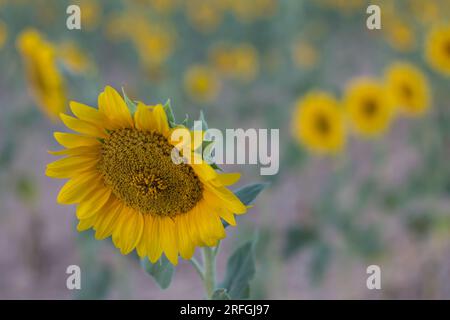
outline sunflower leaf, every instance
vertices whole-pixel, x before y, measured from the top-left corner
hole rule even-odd
[[[220,289],[216,289],[213,294],[211,299],[214,300],[231,300],[231,298],[228,294],[226,289],[222,288],[218,288]]]
[[[192,130],[195,131],[199,130],[201,131],[205,131],[208,129],[208,125],[204,115],[203,111],[200,111],[200,115],[198,120],[194,121],[194,125],[192,126]],[[201,125],[201,127],[198,126]]]
[[[150,262],[148,258],[141,259],[141,265],[144,270],[157,282],[161,289],[165,289],[169,287],[174,273],[174,267],[168,260],[165,256],[161,256],[161,258],[154,264]]]
[[[231,299],[248,299],[250,294],[250,282],[253,278],[255,273],[255,265],[253,241],[249,241],[237,249],[229,259],[227,263],[227,269],[225,279],[222,284],[221,287],[226,289],[228,294]]]
[[[169,123],[170,127],[172,128],[176,126],[175,116],[174,115],[173,110],[171,106],[171,101],[169,98],[166,103],[163,106],[163,108],[167,116]]]
[[[123,87],[122,86],[122,91],[125,102],[132,115],[136,112],[137,108],[137,107],[136,103],[131,100],[127,95]]]
[[[267,183],[254,183],[256,184],[251,184],[243,187],[239,189],[234,192],[236,196],[240,199],[243,204],[247,205],[251,205],[259,194],[267,187],[270,185]]]

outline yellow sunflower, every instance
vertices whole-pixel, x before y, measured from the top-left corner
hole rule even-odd
[[[436,27],[431,30],[427,38],[426,43],[426,58],[431,67],[437,71],[447,76],[450,76],[450,25],[449,24]]]
[[[0,20],[0,50],[4,46],[8,37],[8,31],[6,25],[3,21]]]
[[[140,257],[148,256],[151,262],[156,262],[163,252],[173,264],[177,264],[178,255],[185,259],[192,258],[196,246],[214,246],[226,235],[221,219],[232,225],[236,225],[234,214],[244,214],[247,208],[226,186],[233,184],[241,177],[236,173],[218,173],[204,161],[199,164],[175,164],[172,160],[171,153],[176,143],[170,139],[172,132],[178,128],[171,128],[162,105],[150,106],[139,103],[135,113],[131,114],[122,97],[112,87],[107,87],[98,97],[98,109],[75,102],[69,103],[75,117],[62,114],[61,118],[65,125],[78,133],[55,133],[55,138],[65,149],[51,153],[65,157],[48,165],[46,173],[49,177],[70,179],[60,190],[57,201],[62,204],[77,204],[76,215],[79,220],[78,231],[94,228],[96,239],[104,239],[111,236],[114,244],[124,255],[136,250]]]
[[[379,134],[386,130],[392,118],[393,112],[393,108],[384,86],[374,79],[364,77],[353,80],[346,89],[344,100],[344,104],[349,121],[356,132],[365,136],[374,136]]]
[[[210,68],[206,66],[200,65],[192,65],[187,71],[184,77],[184,85],[185,89],[188,94],[194,101],[206,103],[214,101],[219,93],[220,87],[220,83],[214,71]]]
[[[430,105],[430,96],[428,82],[424,74],[419,69],[412,65],[407,63],[397,62],[390,66],[386,71],[386,83],[389,94],[392,96],[392,102],[406,114],[411,115],[420,115],[428,109]]]
[[[345,144],[345,127],[343,122],[342,111],[336,99],[330,94],[323,92],[311,92],[297,102],[292,125],[294,136],[303,144],[309,148],[320,153],[335,153],[343,148]]]
[[[17,39],[17,46],[22,56],[24,64],[30,91],[37,105],[52,119],[56,119],[59,114],[65,110],[66,100],[66,92],[64,80],[57,66],[56,59],[56,52],[55,47],[44,39],[37,30],[29,29],[22,32]]]

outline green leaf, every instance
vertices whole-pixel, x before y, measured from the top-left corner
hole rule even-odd
[[[270,184],[266,183],[254,183],[256,184],[251,184],[243,187],[239,189],[234,192],[237,197],[246,205],[248,205],[252,204],[261,191],[263,191]]]
[[[189,117],[187,113],[185,116],[185,118],[182,122],[181,125],[185,126],[186,128],[188,125]]]
[[[203,111],[200,111],[200,115],[198,120],[196,121],[200,121],[201,125],[201,128],[197,125],[195,121],[194,122],[194,126],[193,124],[192,130],[199,130],[206,131],[208,129],[208,125],[206,119],[205,119]]]
[[[228,294],[231,299],[248,299],[250,291],[250,282],[253,278],[255,273],[255,263],[253,246],[253,242],[250,241],[237,249],[229,259],[227,265],[227,269],[225,279],[220,287],[227,289]]]
[[[226,289],[222,288],[220,288],[215,290],[211,298],[213,300],[231,300],[231,298],[228,294]]]
[[[154,264],[151,263],[148,258],[141,259],[141,265],[146,272],[157,282],[161,289],[165,289],[169,287],[175,270],[173,265],[169,262],[165,256],[161,256],[161,258]]]
[[[127,95],[123,87],[122,86],[122,91],[124,98],[126,104],[132,115],[136,112],[137,108],[137,106]]]
[[[165,103],[163,107],[166,113],[169,123],[170,127],[172,127],[172,128],[176,126],[175,116],[174,115],[173,110],[171,106],[171,102],[169,98],[166,103]]]

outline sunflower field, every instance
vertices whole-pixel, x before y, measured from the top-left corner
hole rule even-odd
[[[0,299],[450,299],[450,0],[0,0]],[[271,146],[274,174],[261,174],[266,163],[211,163],[197,151],[211,148],[203,133],[208,129],[278,130],[279,138]],[[183,151],[178,164],[172,156],[177,144],[174,131],[195,138]],[[380,28],[368,28],[372,5],[379,9]],[[381,287],[370,288],[370,269],[375,266],[381,277]]]

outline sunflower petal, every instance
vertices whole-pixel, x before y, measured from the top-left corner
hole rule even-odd
[[[92,216],[102,209],[107,202],[110,197],[111,193],[111,189],[103,187],[99,189],[85,197],[85,199],[81,202],[77,208],[76,214],[79,219],[86,219]]]
[[[109,135],[103,130],[98,128],[97,126],[85,121],[77,119],[73,117],[64,114],[60,114],[60,117],[63,123],[70,129],[79,133],[94,137],[98,137],[105,138]]]
[[[170,218],[163,217],[165,218],[160,218],[160,228],[161,244],[164,252],[169,261],[174,265],[177,265],[178,261],[178,250],[176,234],[175,229],[175,225],[174,221]]]
[[[100,144],[100,142],[95,138],[91,137],[87,137],[76,134],[71,133],[55,132],[54,137],[59,144],[67,148],[73,148],[87,146],[94,146]]]
[[[109,86],[106,86],[104,91],[105,95],[106,105],[105,105],[107,113],[106,114],[108,117],[113,119],[119,123],[123,127],[133,127],[134,125],[130,112],[123,99],[116,90]]]

